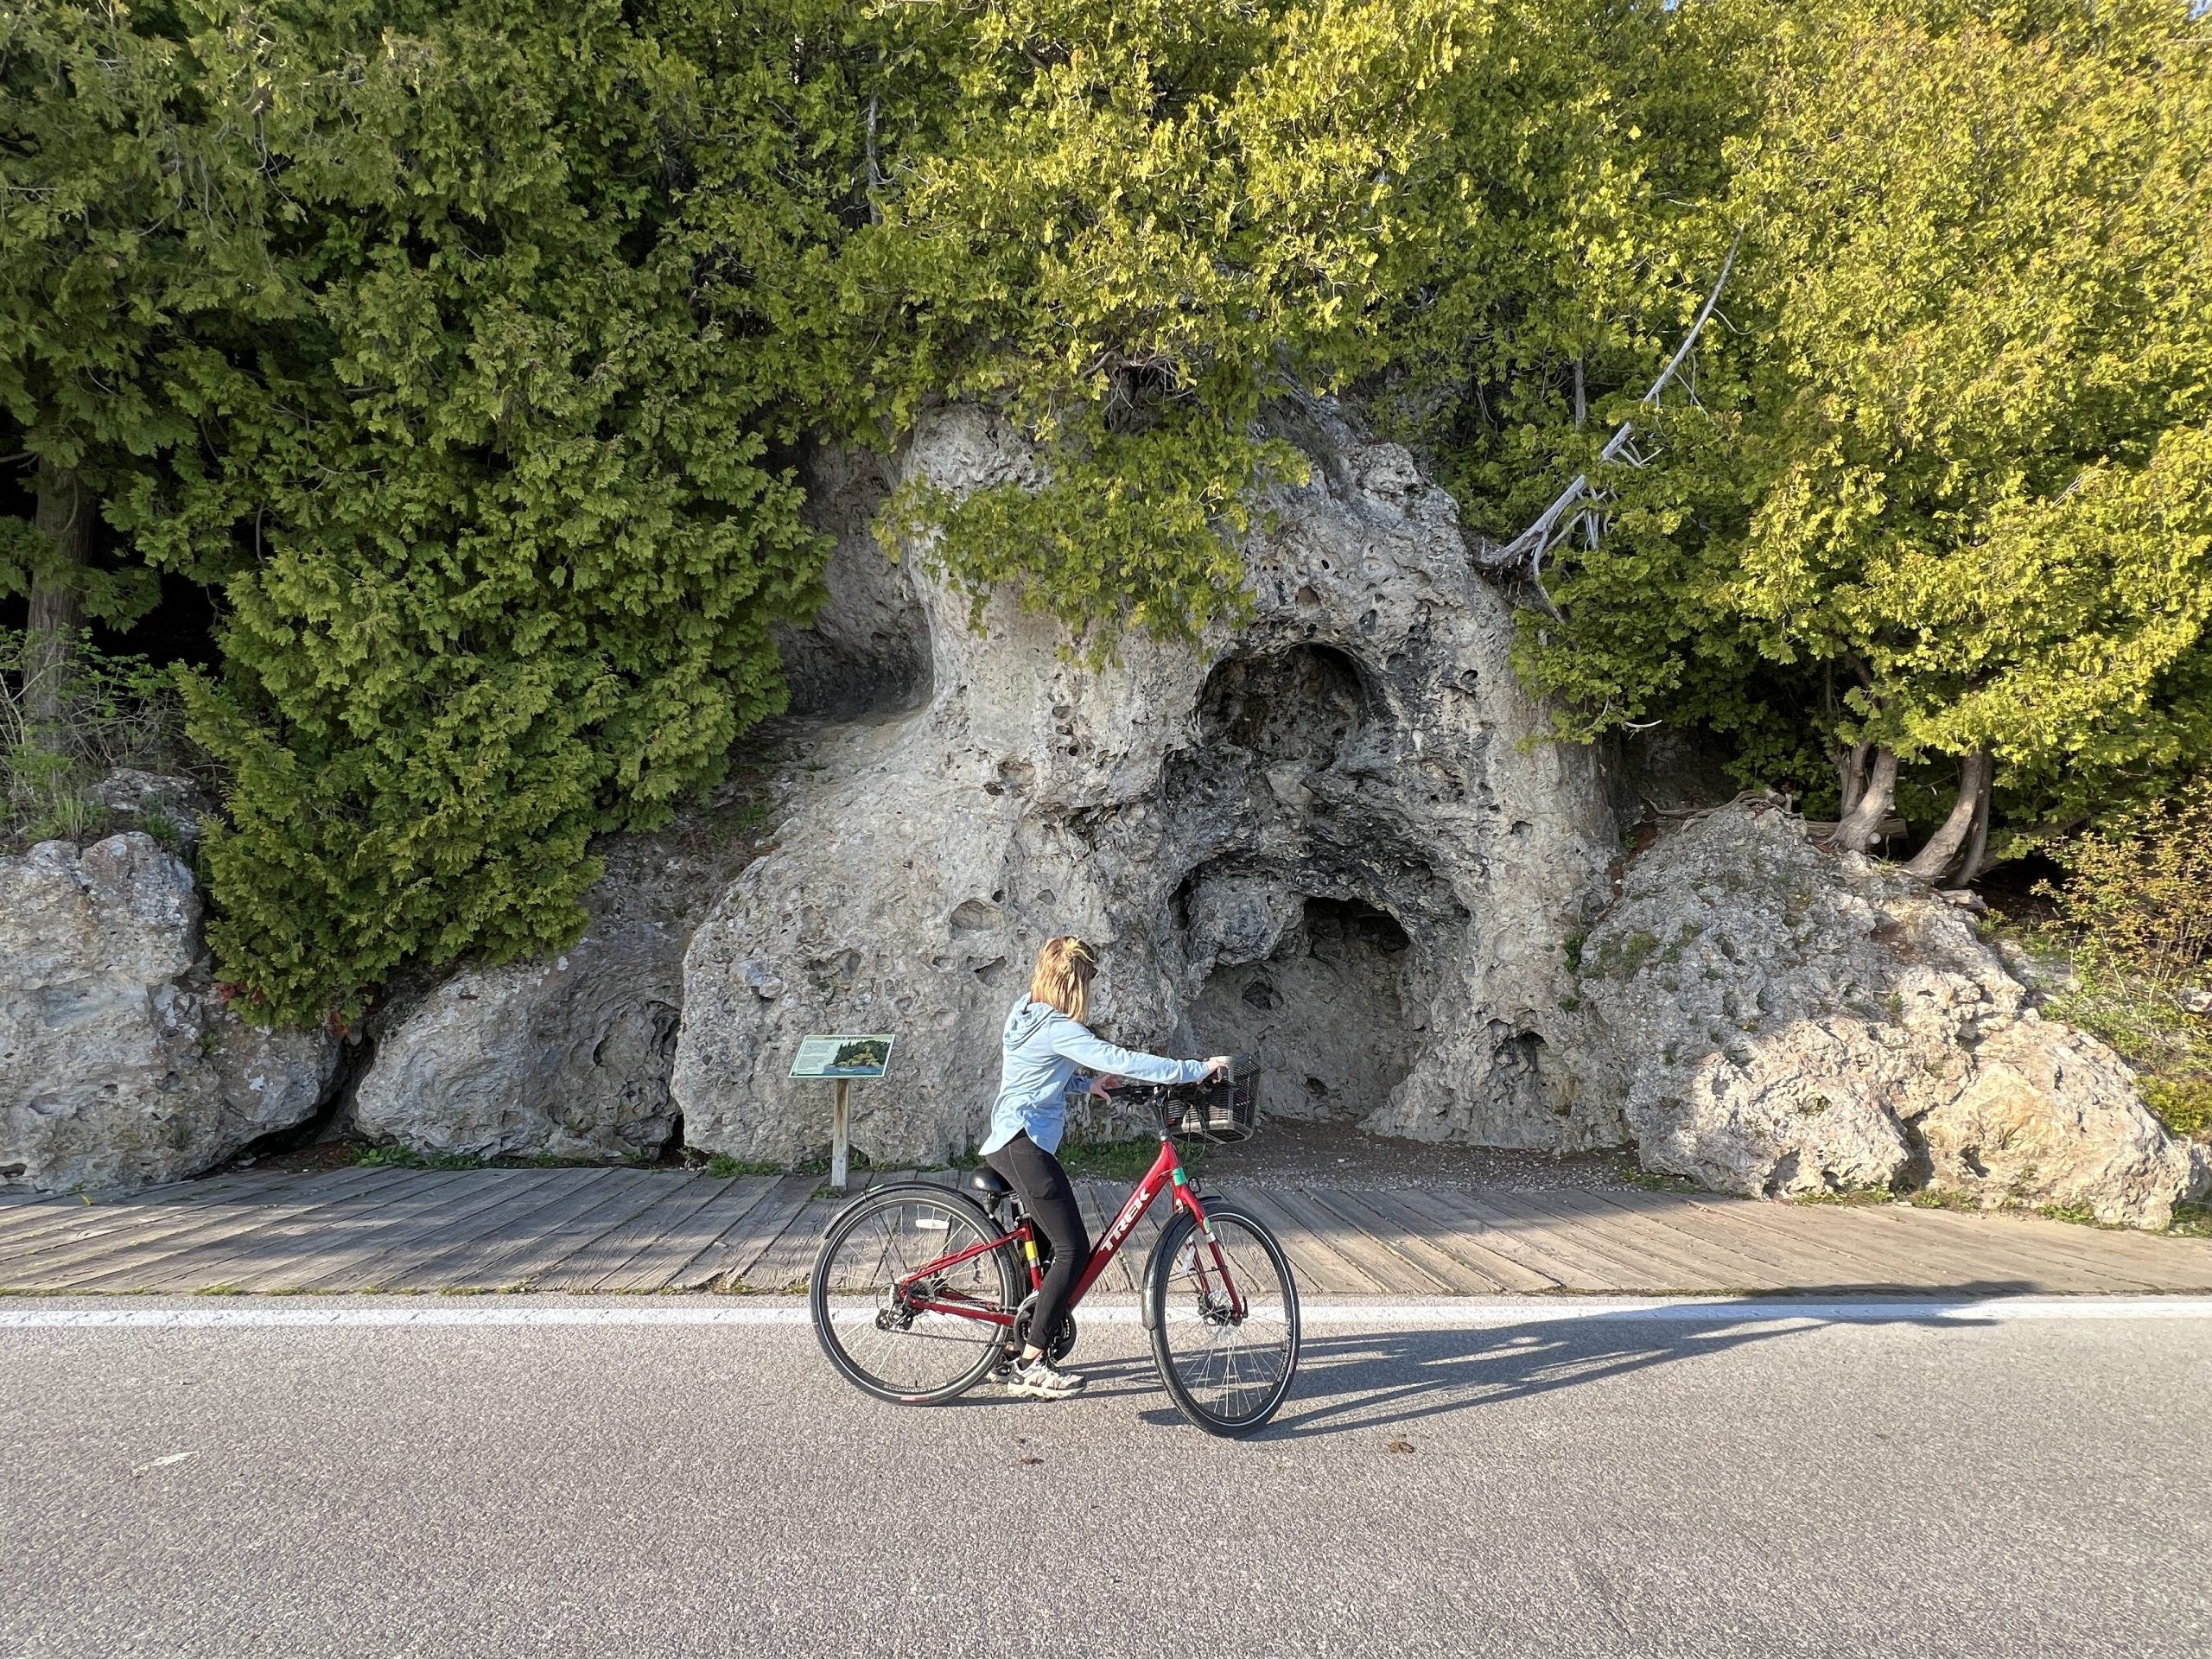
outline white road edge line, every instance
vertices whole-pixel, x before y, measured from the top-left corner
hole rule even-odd
[[[1301,1310],[1306,1325],[1471,1328],[1586,1319],[1727,1324],[1758,1322],[1979,1324],[2093,1320],[2212,1320],[2212,1297],[2079,1297],[1966,1300],[1758,1300],[1721,1299],[1539,1299],[1430,1303],[1338,1301],[1309,1304]],[[758,1302],[733,1306],[561,1306],[484,1304],[470,1300],[463,1305],[315,1307],[291,1306],[84,1308],[0,1307],[0,1330],[567,1326],[804,1325],[810,1316],[804,1304]],[[1138,1306],[1123,1303],[1085,1306],[1077,1315],[1087,1325],[1135,1325],[1141,1320]]]

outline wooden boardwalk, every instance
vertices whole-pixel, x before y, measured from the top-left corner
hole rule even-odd
[[[695,1172],[615,1168],[428,1171],[356,1166],[315,1173],[241,1171],[89,1205],[75,1198],[18,1198],[0,1205],[0,1291],[14,1294],[792,1291],[804,1287],[825,1225],[842,1201],[817,1195],[817,1176],[714,1178]],[[1469,1294],[1691,1293],[2003,1294],[2212,1293],[2212,1240],[2148,1236],[2011,1215],[1980,1216],[1900,1206],[1796,1206],[1698,1194],[1572,1188],[1258,1186],[1220,1182],[1219,1193],[1248,1205],[1278,1232],[1307,1294],[1435,1298]],[[1149,1219],[1101,1289],[1128,1294],[1154,1234]],[[1103,1230],[1125,1189],[1090,1181],[1078,1185],[1094,1231]]]

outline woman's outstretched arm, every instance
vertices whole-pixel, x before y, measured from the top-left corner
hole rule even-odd
[[[1179,1060],[1127,1049],[1108,1043],[1071,1020],[1054,1021],[1053,1051],[1088,1071],[1150,1084],[1179,1084],[1199,1081],[1215,1069],[1216,1060]]]

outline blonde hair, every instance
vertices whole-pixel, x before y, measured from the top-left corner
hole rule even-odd
[[[1030,986],[1029,1000],[1053,1007],[1080,1024],[1087,1020],[1089,985],[1096,968],[1096,952],[1084,940],[1071,935],[1051,938],[1042,948]]]

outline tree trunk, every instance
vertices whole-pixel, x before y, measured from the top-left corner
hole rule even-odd
[[[1984,872],[1992,816],[1991,798],[1993,785],[1994,768],[1993,760],[1984,768],[1973,831],[1959,879],[1961,886],[1972,883]]]
[[[1849,819],[1865,792],[1867,785],[1869,760],[1872,753],[1872,743],[1862,741],[1835,756],[1840,787],[1839,819]]]
[[[35,528],[51,544],[52,551],[35,566],[29,602],[23,682],[27,747],[50,754],[66,753],[70,747],[67,708],[79,631],[83,625],[82,573],[91,552],[92,505],[73,470],[41,462],[36,482]]]
[[[1953,808],[1945,821],[1904,868],[1905,874],[1934,886],[1959,861],[1985,810],[1990,775],[1993,771],[1993,756],[1985,749],[1968,755],[1961,763],[1959,789]]]
[[[1889,815],[1899,764],[1895,752],[1884,747],[1875,749],[1872,768],[1858,798],[1839,823],[1834,844],[1845,850],[1864,853],[1870,848],[1884,819]]]

